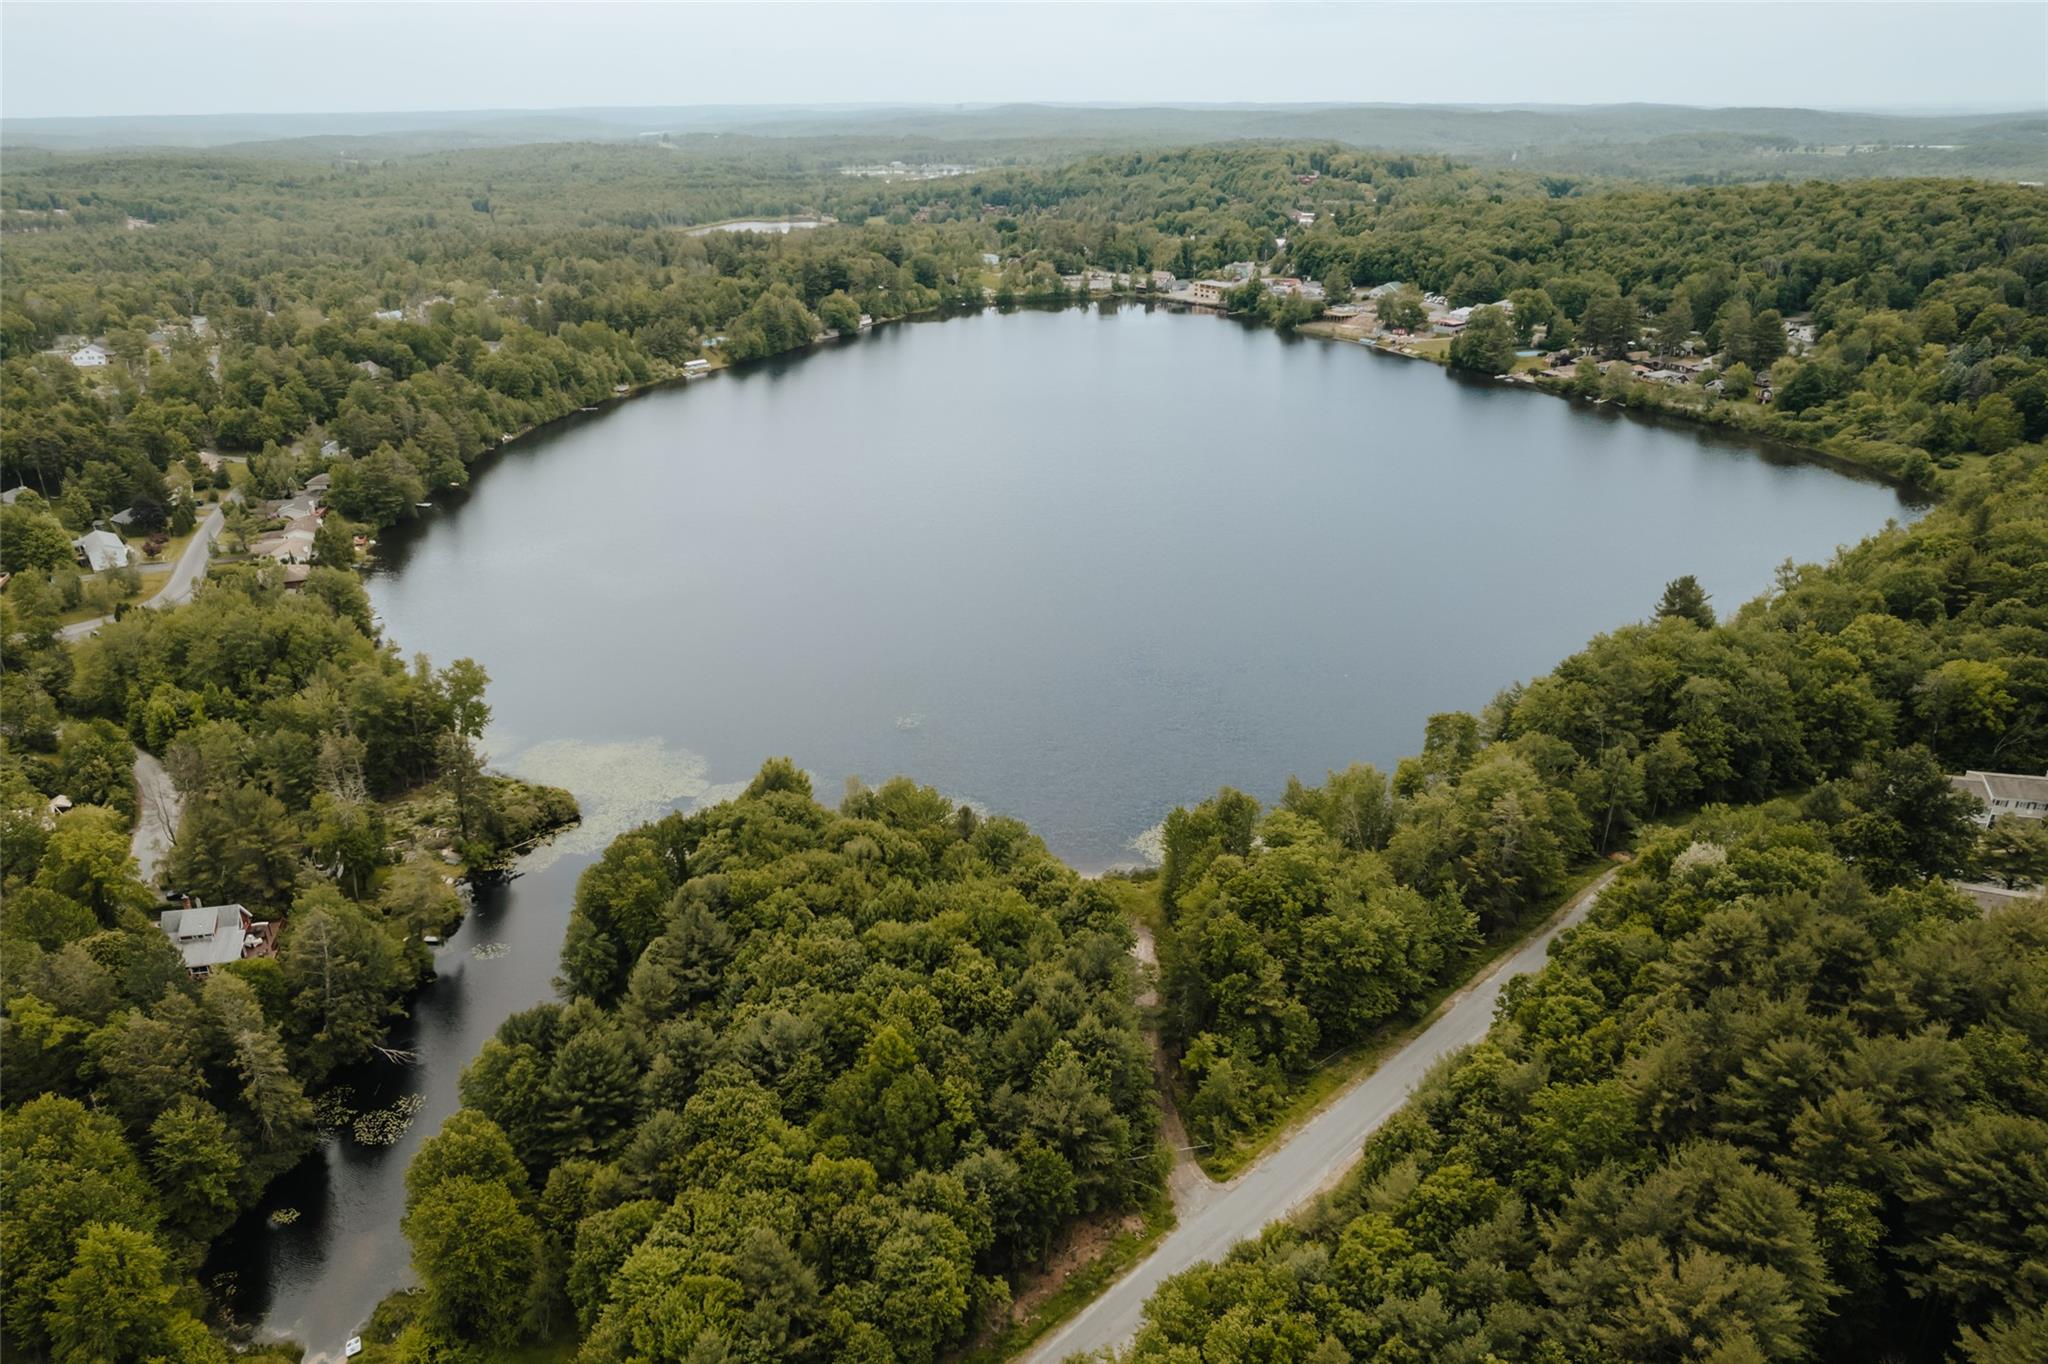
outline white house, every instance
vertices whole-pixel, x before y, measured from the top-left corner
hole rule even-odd
[[[683,362],[682,369],[685,377],[695,377],[708,373],[711,367],[707,359],[690,359]]]
[[[401,309],[391,309],[389,310],[379,310],[374,313],[374,318],[379,321],[403,321],[405,312]]]
[[[84,368],[104,367],[109,364],[111,357],[105,349],[96,344],[88,343],[70,354],[69,360],[75,367]]]
[[[73,540],[74,548],[86,566],[93,572],[128,566],[129,561],[129,549],[119,536],[103,530],[93,530]]]
[[[1959,775],[1951,775],[1949,781],[1954,788],[1975,799],[1983,809],[1978,822],[1988,825],[1994,817],[2007,815],[2035,819],[2048,818],[2048,775],[2009,774],[1971,770]]]

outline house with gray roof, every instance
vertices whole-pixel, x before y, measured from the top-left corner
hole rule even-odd
[[[276,925],[267,921],[258,921],[240,904],[197,906],[187,905],[161,913],[158,925],[178,951],[192,976],[203,978],[215,968],[248,957],[270,956],[275,947]]]
[[[103,530],[92,530],[72,541],[74,548],[81,560],[90,571],[98,572],[127,566],[129,562],[129,549],[117,534]]]
[[[1948,777],[1952,787],[1972,797],[1983,809],[1978,822],[1988,825],[1994,818],[2007,815],[2033,819],[2048,818],[2048,775],[2009,774],[1972,770]]]

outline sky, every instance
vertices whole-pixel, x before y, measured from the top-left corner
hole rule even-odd
[[[101,4],[0,2],[0,113],[8,117],[621,107],[625,105],[1056,102],[1657,103],[1962,110],[2048,107],[2048,3],[1820,4],[1663,3],[1605,4],[862,4]]]

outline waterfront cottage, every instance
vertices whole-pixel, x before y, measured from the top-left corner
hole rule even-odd
[[[242,959],[269,956],[274,951],[277,925],[268,921],[258,921],[240,904],[193,906],[188,901],[183,907],[164,911],[159,917],[159,927],[177,949],[190,975],[202,979],[214,969]]]

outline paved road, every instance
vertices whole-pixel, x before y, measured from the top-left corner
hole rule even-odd
[[[137,749],[134,772],[139,797],[137,823],[132,837],[131,850],[145,884],[154,885],[157,871],[174,840],[180,816],[181,803],[179,795],[165,768],[155,756]]]
[[[1611,874],[1607,874],[1532,939],[1450,1000],[1424,1032],[1383,1060],[1375,1070],[1329,1104],[1283,1144],[1226,1185],[1213,1188],[1206,1201],[1192,1210],[1180,1209],[1180,1223],[1148,1257],[1031,1353],[1028,1364],[1054,1364],[1073,1355],[1126,1347],[1138,1330],[1145,1302],[1162,1281],[1194,1265],[1222,1258],[1232,1246],[1287,1215],[1338,1180],[1357,1158],[1367,1137],[1403,1104],[1430,1069],[1446,1055],[1479,1041],[1490,1025],[1498,996],[1507,979],[1542,968],[1552,939],[1584,917]]]
[[[202,523],[157,593],[142,603],[143,607],[161,609],[181,604],[189,599],[197,582],[205,576],[213,541],[218,537],[224,524],[223,506],[216,506]],[[101,617],[62,627],[57,634],[68,642],[89,636],[112,618]]]

